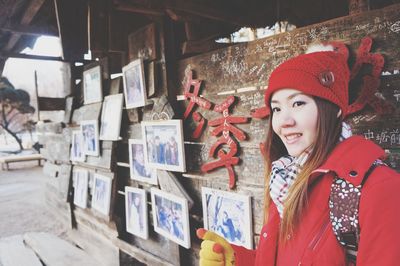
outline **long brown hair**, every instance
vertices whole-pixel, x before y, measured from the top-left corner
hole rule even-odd
[[[307,195],[308,179],[312,171],[319,167],[327,158],[329,154],[338,142],[341,131],[341,118],[337,117],[339,109],[336,105],[326,100],[317,97],[313,97],[316,103],[318,112],[317,131],[316,141],[312,151],[304,165],[289,190],[288,195],[284,203],[284,210],[280,230],[280,240],[285,241],[290,234],[292,234],[299,222],[304,209],[307,204]],[[275,134],[272,128],[272,114],[269,120],[269,125],[266,142],[265,149],[266,158],[265,159],[266,166],[265,185],[266,189],[265,194],[264,210],[265,224],[268,220],[268,211],[271,200],[269,192],[269,182],[272,162],[287,154],[288,153],[283,143],[277,134]]]

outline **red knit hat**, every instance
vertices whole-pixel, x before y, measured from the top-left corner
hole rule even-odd
[[[332,51],[325,51],[323,52],[315,52],[298,56],[288,60],[277,67],[272,73],[269,79],[269,84],[265,94],[265,102],[268,109],[270,109],[270,102],[272,94],[278,90],[284,88],[290,88],[299,90],[307,94],[319,97],[327,100],[337,105],[342,111],[342,117],[346,116],[348,109],[348,86],[350,73],[345,56],[340,53]]]

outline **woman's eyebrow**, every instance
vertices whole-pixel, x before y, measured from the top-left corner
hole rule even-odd
[[[294,93],[288,96],[288,97],[286,98],[290,100],[299,95],[305,95],[305,94],[301,92],[298,92]],[[280,103],[278,102],[280,101],[276,100],[271,99],[271,103]]]

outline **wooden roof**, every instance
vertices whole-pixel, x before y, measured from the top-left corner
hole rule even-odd
[[[19,57],[51,59],[44,57],[27,56],[18,53],[26,47],[31,47],[39,35],[61,36],[65,60],[72,61],[82,58],[83,53],[88,50],[88,6],[97,6],[92,12],[106,12],[102,14],[96,14],[97,17],[112,13],[130,20],[129,30],[135,30],[131,23],[137,23],[137,28],[143,26],[143,21],[164,18],[180,23],[186,31],[186,39],[195,38],[215,37],[230,33],[244,26],[261,27],[272,25],[278,20],[288,20],[299,27],[312,24],[348,14],[349,4],[356,0],[304,0],[300,1],[290,0],[0,0],[0,71],[2,71],[5,61],[9,57]],[[369,0],[370,9],[380,8],[384,6],[399,2],[400,0]],[[99,47],[98,43],[91,43],[91,47]],[[61,58],[52,58],[57,60]]]

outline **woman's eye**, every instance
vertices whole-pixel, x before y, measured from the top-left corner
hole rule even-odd
[[[306,102],[302,101],[296,101],[293,103],[293,107],[298,107],[306,104]]]
[[[280,108],[276,107],[273,107],[272,110],[273,113],[280,111]]]

